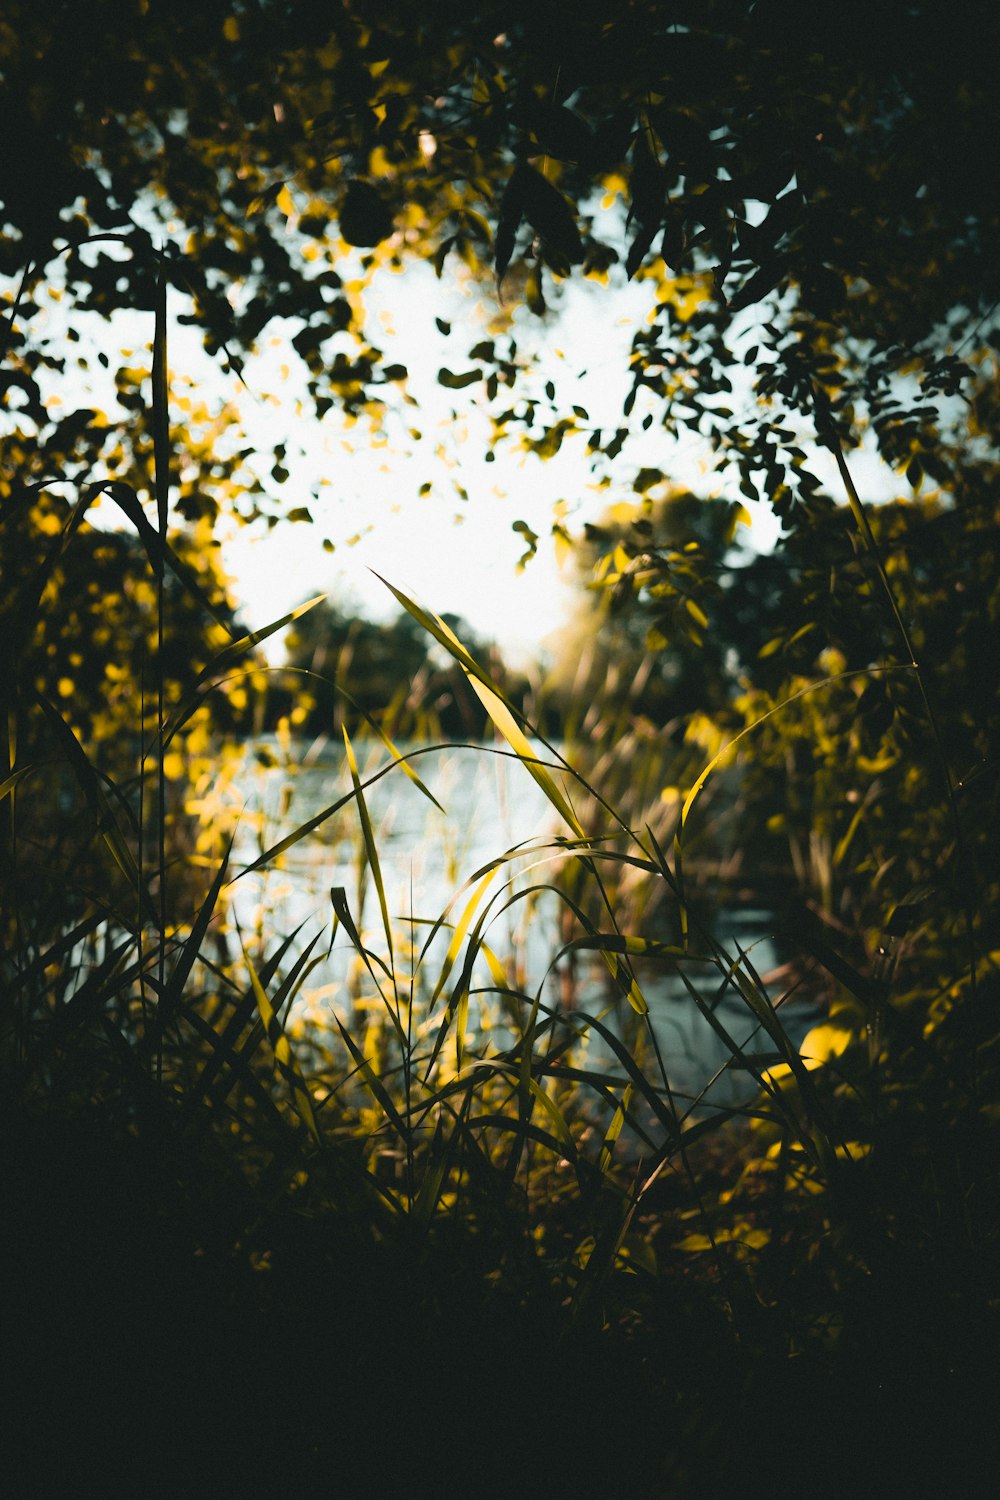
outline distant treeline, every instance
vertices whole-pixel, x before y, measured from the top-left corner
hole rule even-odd
[[[299,619],[286,638],[287,670],[268,673],[268,687],[254,728],[268,730],[287,717],[296,731],[309,735],[340,734],[343,725],[354,735],[371,719],[391,734],[413,737],[431,736],[459,740],[479,739],[488,733],[488,717],[460,668],[414,620],[402,612],[384,623],[349,614],[333,602],[324,602]],[[442,617],[480,664],[486,665],[515,707],[533,717],[540,704],[528,675],[510,670],[496,645],[478,636],[465,621],[452,614]],[[555,715],[544,713],[548,729],[556,730]]]

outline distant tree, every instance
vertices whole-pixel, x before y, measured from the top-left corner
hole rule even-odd
[[[287,661],[296,673],[288,679],[284,692],[299,701],[301,727],[315,734],[339,734],[342,724],[352,733],[363,728],[365,714],[396,735],[422,737],[480,738],[486,730],[486,715],[456,665],[447,660],[413,618],[403,612],[384,623],[351,614],[328,600],[295,622],[287,637]],[[490,646],[478,638],[460,618],[448,614],[444,618],[478,659],[503,667]],[[280,688],[270,696],[272,714],[286,702]]]
[[[572,723],[574,703],[587,712],[583,724],[588,735],[601,739],[601,725],[639,716],[681,735],[687,715],[724,710],[732,693],[726,658],[731,643],[714,618],[723,601],[731,572],[739,507],[727,501],[706,501],[683,491],[655,500],[619,502],[586,529],[574,552],[581,584],[580,602],[556,640],[548,690],[562,705],[567,723]]]
[[[932,495],[875,507],[869,516],[879,560],[862,542],[849,509],[817,495],[807,519],[764,555],[732,547],[733,506],[682,495],[642,507],[621,505],[589,532],[578,548],[587,590],[557,654],[553,690],[577,712],[570,720],[586,763],[628,761],[621,788],[633,826],[640,829],[654,814],[666,784],[688,788],[715,754],[740,735],[736,769],[714,773],[695,808],[685,837],[713,843],[717,862],[766,906],[795,893],[850,928],[878,933],[896,905],[929,924],[935,940],[963,944],[969,903],[976,907],[977,943],[996,944],[991,857],[997,826],[997,746],[1000,739],[1000,619],[998,477],[994,466],[967,464],[955,505]],[[877,567],[882,564],[920,667],[905,659]]]

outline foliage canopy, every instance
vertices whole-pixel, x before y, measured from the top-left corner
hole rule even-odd
[[[235,367],[274,318],[292,318],[316,408],[373,409],[407,373],[368,338],[363,289],[377,267],[456,262],[540,315],[551,287],[571,275],[605,279],[613,265],[656,282],[656,317],[636,338],[622,430],[588,432],[595,463],[619,453],[634,404],[669,430],[696,429],[738,467],[747,494],[766,494],[785,516],[817,490],[801,443],[834,423],[849,440],[868,422],[886,459],[919,479],[947,480],[941,446],[955,415],[950,397],[977,367],[988,386],[992,312],[1000,294],[994,247],[1000,222],[999,126],[992,65],[1000,22],[990,9],[938,0],[796,7],[779,0],[652,0],[648,3],[377,3],[307,6],[276,0],[208,7],[183,0],[38,7],[16,0],[1,26],[3,275],[23,278],[22,313],[34,280],[60,256],[75,306],[101,311],[147,305],[161,248],[212,350],[225,349]],[[589,424],[537,397],[512,339],[480,343],[470,370],[442,370],[443,383],[481,384],[501,433],[522,431],[537,441]],[[36,373],[58,357],[17,337],[12,316],[8,332],[21,358],[4,377],[27,407],[37,402]],[[733,413],[731,373],[737,355],[752,373],[758,403]]]

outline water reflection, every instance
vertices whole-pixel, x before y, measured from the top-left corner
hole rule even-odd
[[[380,747],[360,767],[389,918],[391,953],[347,765],[324,759],[302,766],[263,766],[249,754],[243,781],[248,804],[235,851],[236,863],[245,865],[341,798],[350,798],[342,808],[282,855],[277,868],[248,874],[234,886],[236,916],[244,930],[284,934],[300,928],[304,937],[334,928],[330,890],[337,887],[364,944],[394,971],[405,990],[426,1001],[434,991],[453,936],[478,888],[467,929],[478,929],[511,986],[550,1009],[597,1015],[615,1035],[660,1057],[680,1106],[697,1097],[722,1107],[751,1097],[755,1087],[747,1073],[733,1066],[727,1036],[748,1054],[766,1053],[770,1046],[736,988],[709,963],[659,964],[638,961],[636,973],[650,1009],[651,1037],[619,995],[599,954],[556,957],[567,935],[553,883],[563,855],[553,841],[559,830],[553,810],[526,769],[507,753],[485,746],[439,748],[415,755],[409,763],[441,806],[437,808]],[[330,1008],[343,1015],[374,987],[342,926],[329,952],[313,970],[301,1001],[317,1017]],[[766,975],[780,963],[766,910],[724,910],[714,918],[712,936],[734,960],[741,951],[756,975]],[[510,1037],[495,1009],[495,972],[481,954],[475,965],[469,1023],[471,1037],[501,1049]],[[615,1058],[594,1032],[586,1045],[587,1066],[610,1069]],[[811,1007],[798,1005],[784,1020],[796,1041],[816,1019]],[[466,951],[464,942],[451,977],[457,976]],[[518,851],[489,871],[499,855]]]

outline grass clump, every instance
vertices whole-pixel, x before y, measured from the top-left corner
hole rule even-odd
[[[401,751],[384,732],[373,772],[343,731],[348,791],[292,829],[263,835],[251,858],[238,851],[236,821],[195,817],[223,764],[208,701],[261,670],[248,637],[219,609],[165,530],[169,455],[157,451],[158,528],[149,526],[134,490],[110,487],[144,546],[149,570],[146,662],[115,726],[77,717],[40,664],[5,674],[6,760],[0,780],[5,881],[2,969],[2,1276],[12,1357],[4,1369],[14,1437],[5,1461],[17,1494],[51,1494],[72,1476],[98,1476],[106,1493],[282,1493],[306,1485],[336,1493],[390,1474],[434,1492],[717,1495],[724,1485],[778,1493],[814,1434],[850,1434],[813,1485],[842,1485],[860,1465],[871,1487],[907,1472],[927,1485],[972,1474],[983,1448],[997,1305],[997,975],[982,887],[963,888],[964,941],[911,901],[887,925],[881,965],[865,966],[832,926],[797,913],[799,953],[824,979],[829,1011],[802,1037],[786,1024],[788,992],[764,981],[744,947],[719,943],[684,862],[705,784],[736,746],[722,740],[656,822],[625,810],[532,729],[447,623],[393,589],[398,602],[456,663],[497,732],[486,753],[513,758],[550,805],[557,831],[488,861],[431,923],[391,909],[369,794],[382,777],[408,777],[433,801],[420,750]],[[348,815],[357,829],[358,889],[335,885],[321,932],[241,922],[239,885]],[[735,1102],[715,1103],[711,1078],[681,1089],[650,1011],[651,986],[666,972],[721,1044]],[[44,543],[10,617],[24,649],[44,636],[60,593],[49,585],[86,532],[78,506],[42,504]],[[557,949],[534,975],[495,942],[508,920],[545,902],[559,911]],[[170,664],[170,579],[224,630],[181,670]],[[795,688],[737,736],[748,753],[808,691]],[[354,979],[311,1000],[332,952],[349,946]]]

